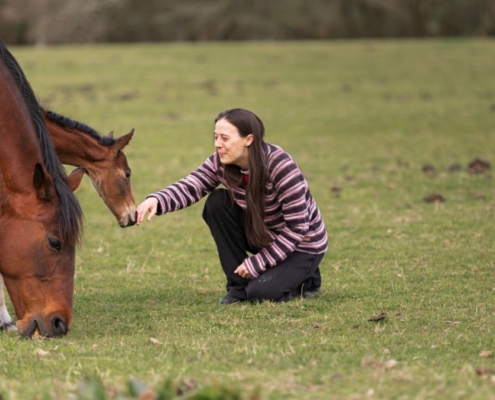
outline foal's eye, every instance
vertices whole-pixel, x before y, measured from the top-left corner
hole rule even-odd
[[[51,248],[52,248],[57,251],[60,251],[61,249],[61,242],[59,240],[51,238],[48,238],[48,242]]]
[[[126,172],[125,175],[127,179],[130,179],[131,175],[131,172]]]

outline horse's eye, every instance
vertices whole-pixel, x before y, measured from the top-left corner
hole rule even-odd
[[[48,238],[48,242],[51,248],[52,248],[57,251],[60,251],[61,249],[61,242],[59,240],[51,238]]]
[[[130,179],[131,175],[131,172],[126,172],[125,175],[127,179]]]

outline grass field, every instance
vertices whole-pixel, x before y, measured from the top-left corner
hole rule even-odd
[[[324,215],[331,245],[321,267],[324,281],[320,298],[273,304],[220,306],[217,300],[224,295],[224,279],[213,242],[201,217],[203,202],[136,227],[120,229],[86,178],[77,193],[86,215],[84,246],[77,253],[73,325],[67,338],[41,341],[18,340],[16,333],[0,334],[0,395],[5,399],[57,399],[98,397],[93,385],[102,381],[108,399],[126,395],[131,379],[155,389],[169,381],[183,399],[216,386],[219,400],[230,390],[244,399],[495,399],[495,281],[495,191],[492,169],[478,174],[468,173],[468,164],[477,157],[495,164],[495,41],[449,40],[441,41],[358,41],[269,43],[181,44],[28,48],[11,48],[43,105],[92,126],[104,134],[113,129],[118,137],[133,128],[137,131],[127,150],[136,202],[194,170],[213,152],[213,118],[223,109],[242,106],[256,112],[266,124],[266,141],[278,144],[296,158]],[[426,203],[424,197],[437,193],[446,201]],[[377,323],[367,319],[383,312],[388,316]],[[431,173],[422,172],[426,164],[435,168]]]

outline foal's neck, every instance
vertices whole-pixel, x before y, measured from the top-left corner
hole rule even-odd
[[[93,162],[103,160],[109,156],[110,148],[102,144],[95,138],[83,132],[73,129],[65,128],[56,123],[45,116],[44,119],[53,144],[56,152],[60,160],[63,164],[71,165],[77,167],[85,166],[89,163]]]

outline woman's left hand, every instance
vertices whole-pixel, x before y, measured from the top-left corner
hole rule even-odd
[[[239,275],[243,278],[252,280],[253,278],[249,272],[243,262],[234,272],[235,273]]]

